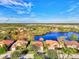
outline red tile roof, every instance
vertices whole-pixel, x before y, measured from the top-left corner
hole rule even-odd
[[[49,45],[56,43],[58,44],[58,42],[53,40],[46,40],[45,43]]]
[[[66,41],[65,44],[68,45],[78,45],[78,42],[76,41]]]
[[[9,44],[13,43],[13,40],[2,40],[3,43],[7,45],[11,45]]]
[[[39,46],[43,46],[43,43],[39,41],[35,41],[37,42],[33,42],[32,45]]]

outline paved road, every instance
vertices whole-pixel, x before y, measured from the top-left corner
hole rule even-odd
[[[0,59],[1,59],[7,55],[11,55],[11,53],[13,52],[9,51],[7,53],[0,55]]]
[[[26,54],[24,57],[24,58],[29,59],[34,59],[34,54]]]
[[[70,58],[76,59],[74,58],[79,59],[79,54],[75,54],[68,56],[66,53],[64,56],[64,59],[68,57],[67,56]],[[0,59],[1,59],[7,55],[11,55],[12,51],[8,51],[7,53],[0,55]],[[31,57],[34,58],[33,55],[34,54],[28,54],[23,57],[30,56],[27,58]],[[61,54],[58,56],[62,59],[63,57],[63,55]]]
[[[64,55],[64,58],[64,59],[67,58],[71,58],[76,59],[74,58],[79,59],[79,54],[77,54],[69,55],[69,57],[66,53],[65,55],[60,54],[59,57],[62,58],[63,58]]]

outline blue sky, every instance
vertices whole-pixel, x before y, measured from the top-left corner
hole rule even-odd
[[[79,23],[79,0],[0,0],[0,23]]]

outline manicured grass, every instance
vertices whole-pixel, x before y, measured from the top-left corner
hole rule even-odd
[[[2,54],[6,52],[5,48],[0,48],[0,54]]]

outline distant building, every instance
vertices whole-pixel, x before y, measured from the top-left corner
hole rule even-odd
[[[43,49],[43,43],[39,41],[36,41],[32,43],[32,47],[33,46],[39,47],[38,52],[44,52]]]
[[[13,43],[15,41],[11,40],[7,40],[9,39],[5,40],[2,40],[2,41],[5,45],[9,45]]]
[[[66,41],[65,44],[67,47],[73,48],[77,48],[78,44],[78,42],[76,41]]]
[[[14,51],[15,51],[17,47],[27,47],[25,46],[29,43],[27,41],[23,40],[18,40],[11,46],[11,50]]]
[[[59,45],[57,41],[51,40],[46,40],[46,42],[45,42],[48,47],[48,49],[54,49],[59,47]]]

